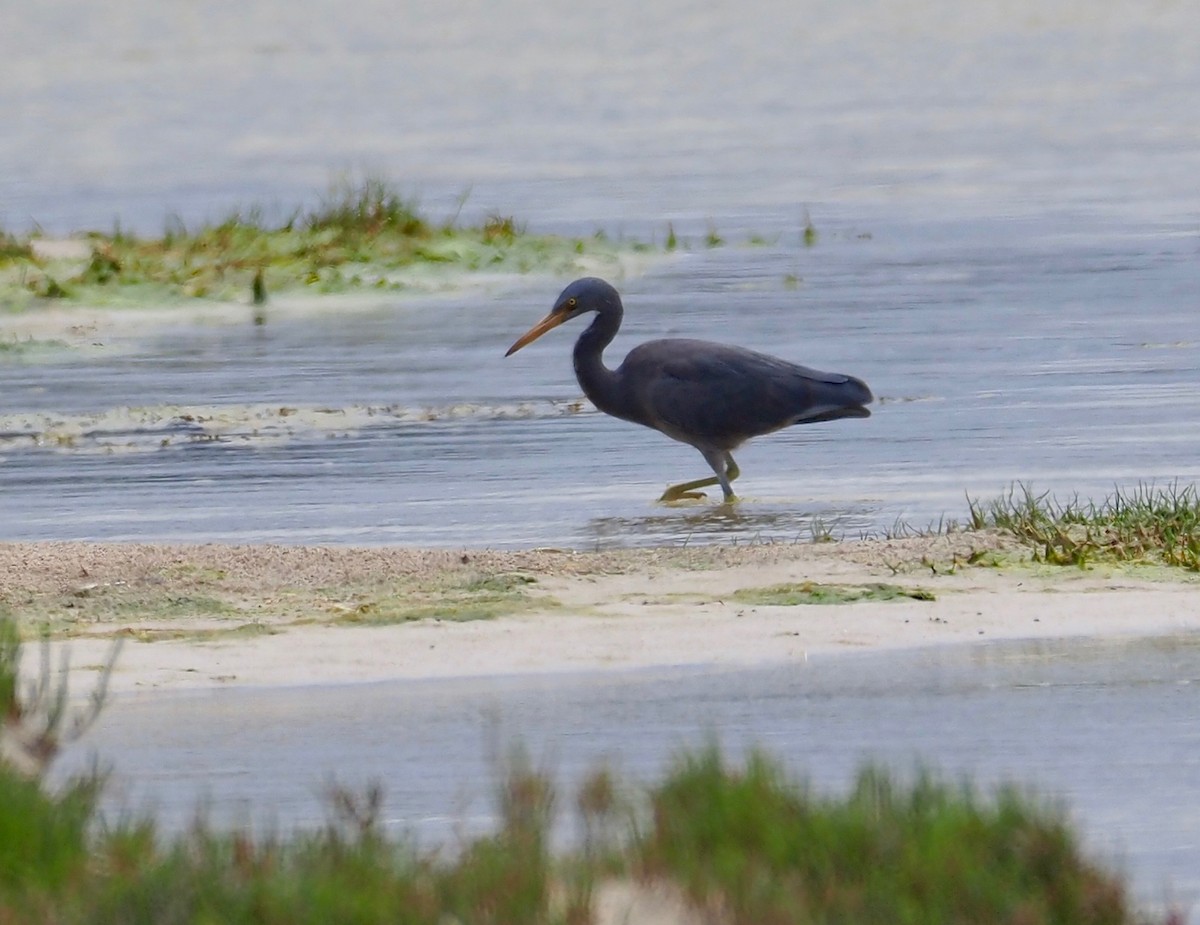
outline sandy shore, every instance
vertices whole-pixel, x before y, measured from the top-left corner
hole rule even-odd
[[[516,552],[289,547],[168,546],[62,543],[0,544],[0,604],[29,627],[48,624],[70,653],[76,691],[84,692],[116,637],[125,640],[111,684],[116,694],[252,685],[298,685],[672,666],[760,666],[806,659],[813,654],[1049,637],[1152,636],[1200,632],[1200,578],[1187,573],[1146,568],[1081,570],[1035,566],[1009,540],[986,533],[862,542],[579,553],[551,550]],[[866,597],[852,603],[794,603],[807,593]]]

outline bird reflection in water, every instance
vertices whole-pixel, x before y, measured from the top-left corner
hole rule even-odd
[[[667,512],[641,517],[605,517],[589,520],[586,542],[600,549],[644,545],[681,545],[726,541],[804,543],[856,535],[867,530],[869,512],[862,510],[831,509],[823,511],[799,511],[794,508],[733,505],[722,505]]]

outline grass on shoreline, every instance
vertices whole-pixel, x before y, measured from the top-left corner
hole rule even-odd
[[[44,254],[36,234],[21,238],[0,230],[0,307],[19,307],[37,300],[80,300],[95,304],[116,304],[157,299],[239,299],[261,304],[271,293],[300,289],[320,293],[376,289],[397,291],[413,283],[412,271],[446,269],[527,273],[535,270],[562,273],[580,267],[584,258],[613,259],[619,248],[602,237],[576,238],[529,234],[512,216],[491,215],[476,227],[461,227],[455,218],[439,223],[420,213],[417,204],[384,179],[338,182],[315,208],[295,210],[282,221],[269,221],[260,207],[236,211],[217,223],[188,229],[180,220],[170,221],[159,239],[139,237],[117,228],[110,233],[90,232],[78,240],[80,254]],[[646,250],[650,246],[631,242],[620,249]]]
[[[1046,493],[1037,494],[1027,485],[1015,486],[1005,495],[986,503],[969,499],[971,529],[997,529],[1007,532],[1032,547],[1034,560],[1048,564],[1086,567],[1101,562],[1165,565],[1200,572],[1200,497],[1195,486],[1174,484],[1166,488],[1141,485],[1131,490],[1117,489],[1101,502],[1084,502],[1075,497],[1063,503]]]
[[[601,553],[543,552],[494,553],[340,551],[299,548],[286,553],[229,547],[148,547],[138,550],[81,547],[75,555],[87,566],[82,577],[17,568],[0,581],[0,615],[15,618],[27,634],[47,631],[57,637],[125,635],[141,640],[184,639],[203,641],[276,633],[304,624],[371,626],[426,620],[457,621],[494,619],[534,611],[559,611],[564,605],[549,592],[543,580],[557,575],[594,576],[645,569],[717,570],[757,559],[790,555],[784,547],[812,545],[798,541],[746,546],[674,547]],[[870,572],[954,574],[959,568],[1109,567],[1200,572],[1200,498],[1193,486],[1118,491],[1102,502],[1058,501],[1021,485],[989,502],[968,499],[971,520],[886,538],[882,546],[846,550]],[[787,605],[934,599],[934,590],[867,577],[856,583],[817,580],[738,590],[735,600],[742,604]]]

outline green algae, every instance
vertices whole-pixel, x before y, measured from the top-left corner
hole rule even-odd
[[[434,221],[384,179],[368,178],[359,182],[339,182],[316,208],[295,210],[282,220],[270,221],[259,207],[235,211],[221,221],[192,228],[172,219],[160,237],[141,237],[117,228],[108,233],[91,231],[65,241],[47,242],[37,233],[21,238],[0,230],[0,307],[10,310],[49,301],[107,306],[134,305],[202,299],[247,301],[263,306],[269,294],[299,291],[318,294],[425,289],[449,273],[569,273],[637,248],[636,243],[612,243],[602,236],[577,238],[531,233],[512,217],[493,214],[474,226]]]

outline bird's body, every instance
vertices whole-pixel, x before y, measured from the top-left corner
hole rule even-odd
[[[565,288],[551,313],[515,343],[508,355],[565,321],[591,310],[598,314],[574,346],[574,369],[584,393],[599,410],[621,419],[651,427],[700,451],[717,476],[669,487],[660,500],[701,497],[695,489],[720,483],[727,502],[734,499],[730,483],[739,473],[730,453],[748,439],[796,424],[869,416],[870,390],[861,380],[842,374],[822,372],[743,348],[690,339],[653,340],[635,347],[615,371],[604,366],[602,353],[618,332],[624,313],[618,291],[602,280],[586,277]]]

